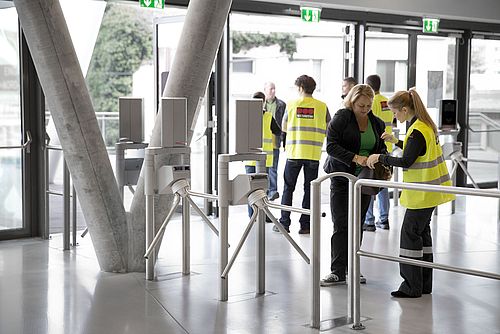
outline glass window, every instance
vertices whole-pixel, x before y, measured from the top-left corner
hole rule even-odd
[[[416,88],[435,123],[439,124],[439,101],[443,99],[454,99],[455,77],[455,62],[456,38],[450,37],[419,35],[417,42],[416,84]]]
[[[18,19],[15,8],[0,9],[0,126],[0,230],[23,229],[22,167],[22,149],[13,147],[22,145],[23,139],[21,125],[19,49]]]
[[[498,155],[500,151],[500,110],[498,106],[500,105],[500,87],[497,82],[500,82],[500,41],[496,40],[472,39],[470,86],[469,115],[469,122],[468,169],[474,179],[477,183],[488,182],[496,182],[498,179]],[[497,161],[497,164],[473,162],[474,159]]]
[[[313,24],[302,21],[298,18],[263,15],[232,13],[229,21],[231,30],[231,63],[232,69],[229,82],[230,88],[230,118],[233,117],[236,99],[243,99],[250,98],[256,91],[263,91],[265,82],[274,82],[276,89],[276,97],[286,102],[298,98],[294,82],[298,76],[305,74],[314,78],[316,82],[316,89],[313,96],[326,103],[331,114],[335,113],[341,103],[341,87],[343,76],[343,70],[344,56],[343,51],[345,34],[343,30],[346,24],[342,23],[323,21]],[[250,66],[246,65],[245,71],[241,71],[240,62],[242,58],[251,59],[253,64],[253,72],[249,72]],[[230,152],[234,152],[233,145],[235,140],[233,123],[230,119],[230,131],[229,136]]]
[[[365,77],[374,74],[378,74],[381,79],[381,86],[380,90],[382,95],[389,98],[393,95],[395,91],[403,90],[407,90],[408,64],[408,35],[404,34],[398,34],[374,31],[367,31],[365,45],[365,67],[364,71]],[[406,124],[402,124],[398,122],[396,127],[400,130],[400,134],[406,133]]]
[[[254,61],[250,59],[240,58],[235,58],[234,60],[233,58],[232,66],[233,72],[249,73],[253,73],[254,71],[253,67],[254,63]]]

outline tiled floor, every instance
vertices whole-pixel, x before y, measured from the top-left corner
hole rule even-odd
[[[318,333],[309,327],[310,311],[308,288],[308,266],[280,234],[271,231],[271,224],[266,224],[266,296],[255,297],[254,233],[250,235],[229,275],[229,302],[218,302],[217,256],[218,242],[212,231],[193,213],[191,255],[192,275],[181,276],[180,224],[178,217],[169,224],[161,249],[157,269],[157,281],[147,282],[142,273],[115,274],[100,272],[89,237],[79,240],[79,246],[67,252],[62,251],[60,235],[54,235],[52,240],[19,240],[0,243],[0,333],[141,333]],[[399,300],[391,298],[390,292],[399,286],[398,264],[374,259],[362,258],[362,271],[369,283],[361,287],[361,315],[366,329],[361,333],[468,333],[500,333],[500,281],[434,270],[434,292],[419,299]],[[500,227],[497,216],[498,203],[492,199],[460,198],[457,205],[457,213],[451,216],[449,206],[443,206],[432,223],[436,262],[498,273],[500,269]],[[349,325],[345,325],[347,286],[321,288],[322,333],[354,333]],[[397,255],[399,230],[404,209],[391,207],[391,229],[365,233],[363,246],[365,250]],[[230,244],[235,247],[246,225],[246,206],[230,210]],[[331,224],[328,214],[322,227],[322,275],[328,273]],[[298,216],[292,215],[291,235],[306,252],[310,252],[310,236],[298,235]],[[324,211],[329,211],[325,201]]]

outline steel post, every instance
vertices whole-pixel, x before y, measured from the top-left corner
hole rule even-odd
[[[63,176],[63,189],[64,217],[63,240],[63,250],[70,250],[70,190],[70,176],[68,168],[65,160],[64,159]]]
[[[359,281],[360,273],[360,257],[357,253],[360,247],[361,217],[361,186],[355,184],[354,191],[354,217],[352,226],[353,232],[352,254],[353,256],[353,270],[349,274],[350,283],[353,287],[351,303],[352,302],[354,306],[353,311],[353,323],[352,328],[357,330],[365,328],[360,321],[360,279]]]
[[[311,184],[311,226],[312,248],[310,271],[311,283],[310,281],[311,305],[311,327],[319,329],[320,327],[320,263],[321,239],[321,183],[314,180]]]
[[[265,219],[266,215],[263,210],[258,210],[257,220],[256,237],[256,290],[256,294],[265,294]],[[256,173],[266,173],[266,155],[260,157],[260,160],[257,160],[256,165]]]
[[[182,271],[183,275],[190,275],[190,205],[187,196],[182,198]]]
[[[228,301],[228,277],[222,277],[223,273],[228,263],[228,223],[229,201],[231,189],[230,188],[230,183],[228,177],[228,162],[224,158],[228,155],[219,155],[218,160],[218,191],[219,199],[218,203],[219,207],[219,223],[220,221],[219,233],[219,301]]]
[[[152,243],[154,238],[154,191],[155,193],[154,185],[154,181],[155,177],[154,172],[154,156],[149,153],[147,148],[144,160],[145,175],[144,188],[145,200],[146,226],[145,230],[146,242],[145,249],[148,249]],[[154,250],[148,258],[147,256],[146,263],[146,280],[154,280],[154,268],[156,257]]]

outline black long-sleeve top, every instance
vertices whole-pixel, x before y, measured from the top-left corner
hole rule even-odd
[[[361,135],[357,121],[353,111],[349,109],[339,109],[329,123],[326,134],[327,140],[326,150],[328,154],[324,167],[325,172],[329,173],[336,172],[346,172],[355,175],[356,165],[352,160],[355,155],[359,153],[361,141]],[[370,112],[368,116],[376,138],[376,141],[371,154],[378,153],[387,153],[385,142],[380,137],[383,133],[385,129],[385,125],[383,121]]]
[[[422,133],[418,130],[414,129],[408,138],[406,146],[403,152],[403,157],[395,157],[384,154],[380,154],[379,161],[385,165],[388,165],[405,168],[409,168],[416,160],[420,156],[425,155],[426,151],[426,142],[424,137]],[[399,140],[396,145],[401,148],[403,148],[403,141]],[[416,116],[411,120],[410,125],[412,125],[416,120]]]

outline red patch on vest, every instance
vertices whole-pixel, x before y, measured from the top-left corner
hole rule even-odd
[[[297,107],[296,112],[297,118],[301,118],[314,119],[314,108],[311,108]]]

